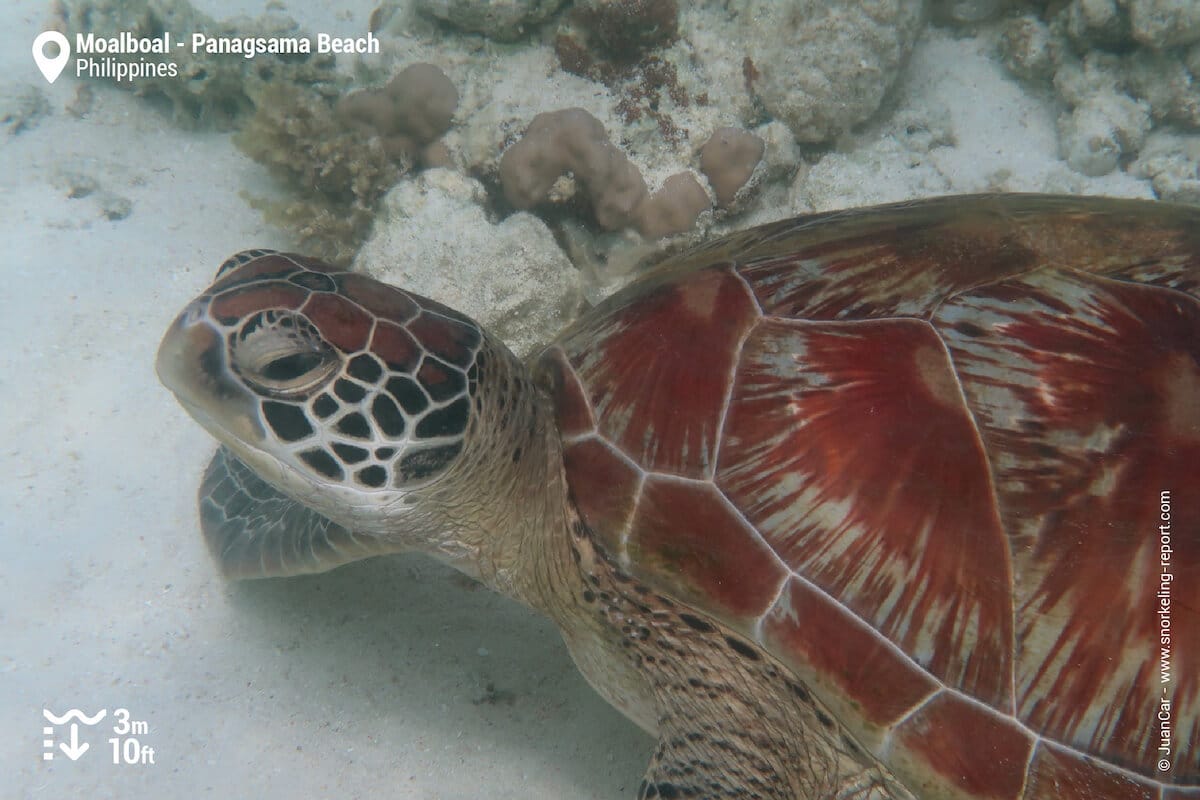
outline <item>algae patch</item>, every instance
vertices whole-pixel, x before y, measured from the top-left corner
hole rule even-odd
[[[289,198],[279,202],[249,197],[248,202],[263,213],[266,220],[295,234],[299,246],[312,255],[338,264],[348,264],[369,232],[378,199],[408,171],[411,164],[391,157],[378,136],[365,137],[335,114],[332,102],[309,88],[288,83],[274,83],[257,92],[255,113],[234,137],[235,144],[252,159],[264,164],[289,192]]]

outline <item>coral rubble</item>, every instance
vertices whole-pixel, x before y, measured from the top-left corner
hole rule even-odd
[[[875,0],[795,0],[785,3],[774,0],[736,0],[729,5],[735,10],[740,36],[734,46],[745,51],[745,73],[752,92],[771,116],[787,124],[799,141],[818,142],[829,140],[875,113],[911,51],[922,24],[922,2],[879,2]]]
[[[1200,132],[1200,4],[1192,0],[1073,0],[1041,10],[1029,10],[1007,21],[999,43],[1004,63],[1016,77],[1041,85],[1051,85],[1067,108],[1058,122],[1060,154],[1074,170],[1089,176],[1105,175],[1139,161],[1139,154],[1154,129]],[[1170,163],[1178,164],[1192,148],[1176,149]],[[1163,162],[1161,157],[1140,160],[1141,165]],[[1157,192],[1169,183],[1160,179],[1153,182]]]

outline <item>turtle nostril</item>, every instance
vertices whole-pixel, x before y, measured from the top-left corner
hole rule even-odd
[[[224,349],[222,339],[210,325],[197,324],[198,316],[194,319],[192,313],[193,305],[180,314],[165,335],[157,352],[155,365],[160,381],[176,394],[192,394],[198,381],[211,383],[220,379],[224,368]]]
[[[179,316],[179,321],[181,325],[188,326],[195,324],[205,315],[208,304],[207,299],[197,299],[190,303]]]

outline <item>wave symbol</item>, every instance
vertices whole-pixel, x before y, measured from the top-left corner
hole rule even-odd
[[[50,710],[43,708],[43,715],[48,721],[54,725],[61,725],[69,721],[74,718],[79,720],[83,724],[90,726],[96,724],[106,716],[107,710],[103,709],[98,712],[92,717],[88,717],[79,709],[71,709],[60,717],[55,715]]]

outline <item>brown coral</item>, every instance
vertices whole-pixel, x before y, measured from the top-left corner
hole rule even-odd
[[[593,206],[597,222],[606,229],[614,230],[633,225],[645,236],[654,238],[684,231],[690,228],[699,214],[710,206],[706,195],[691,173],[682,173],[667,180],[662,188],[651,197],[639,170],[609,139],[602,123],[584,109],[571,108],[537,115],[531,122],[524,136],[504,152],[499,165],[500,180],[507,200],[519,209],[527,209],[545,200],[552,186],[560,176],[570,173],[582,184]]]
[[[738,193],[751,177],[765,150],[765,142],[759,137],[748,131],[731,127],[724,127],[716,129],[700,151],[700,168],[712,187],[719,206],[727,207],[732,204]]]
[[[638,229],[643,236],[654,239],[685,232],[691,229],[699,215],[710,208],[711,204],[708,195],[691,172],[680,172],[667,178],[661,188],[643,202],[639,208]]]
[[[394,158],[414,160],[449,128],[458,103],[458,91],[448,77],[435,65],[418,62],[405,68],[382,88],[360,90],[345,97],[337,104],[337,115],[351,124],[364,125],[380,137],[385,148]]]
[[[545,199],[552,185],[562,175],[570,171],[585,187],[594,206],[598,223],[606,229],[615,230],[631,224],[637,207],[647,194],[645,182],[635,165],[610,142],[602,123],[580,107],[535,115],[522,139],[507,149],[499,163],[500,178],[507,200],[519,209],[528,209]]]

